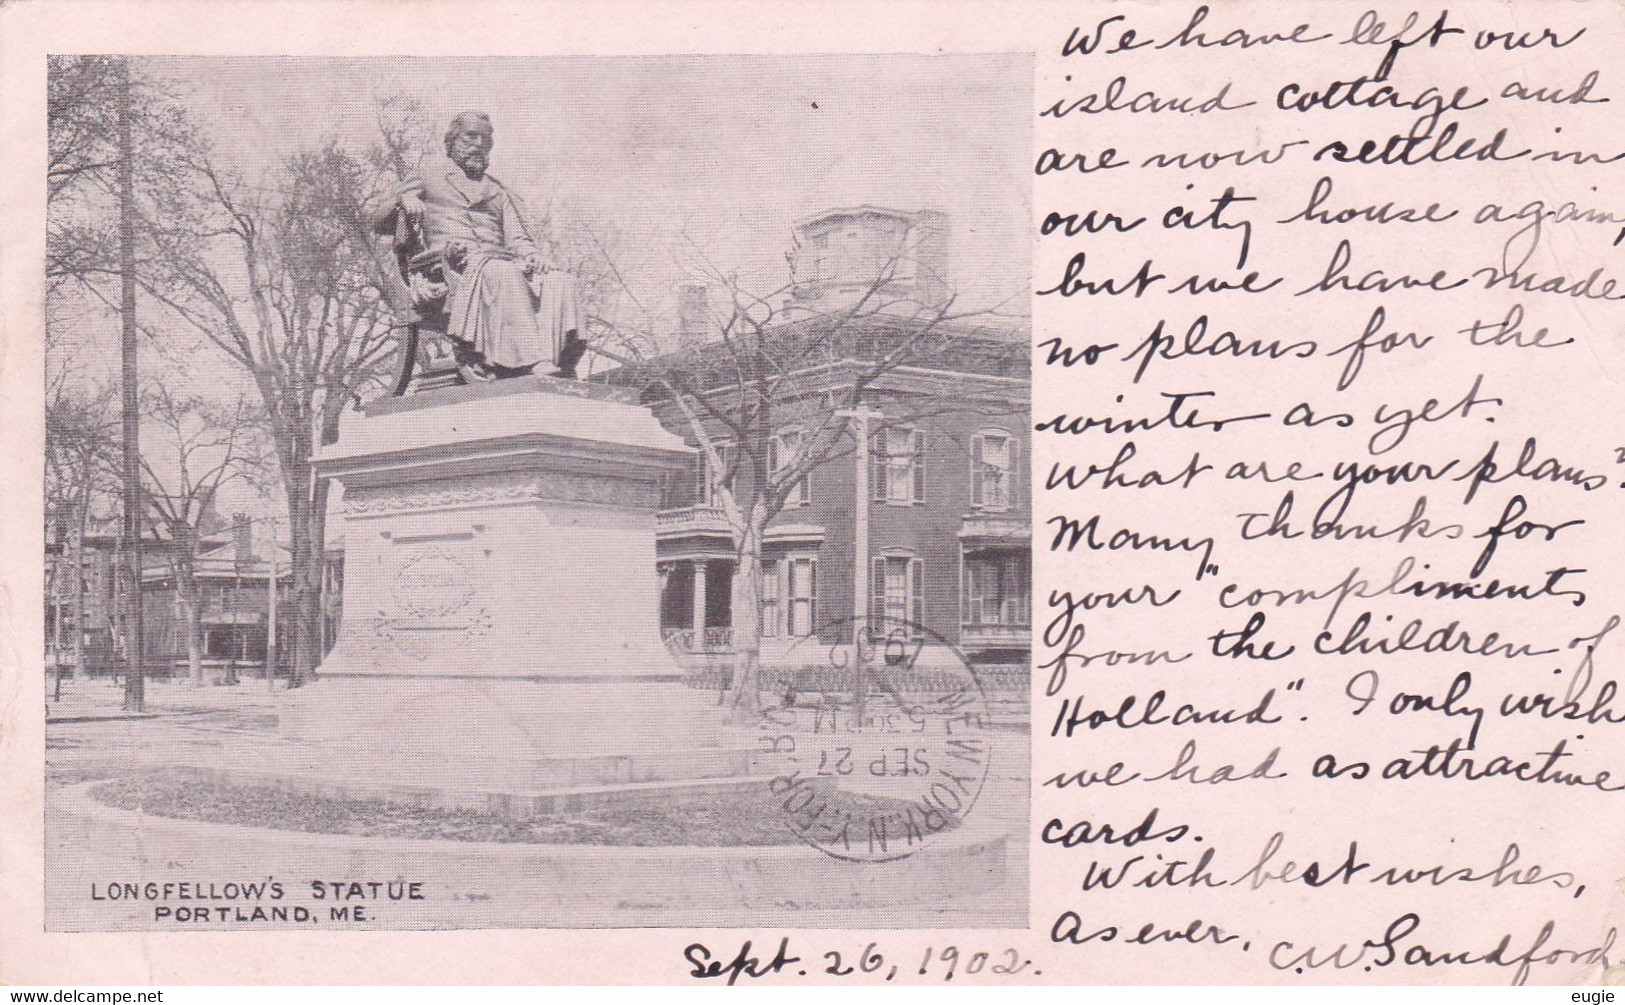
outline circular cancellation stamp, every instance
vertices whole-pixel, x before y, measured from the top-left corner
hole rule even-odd
[[[764,680],[762,714],[757,725],[759,762],[768,775],[768,788],[789,829],[806,843],[836,858],[882,863],[908,857],[944,834],[962,826],[974,809],[988,775],[993,748],[991,707],[979,679],[958,649],[923,626],[889,621],[885,635],[865,632],[860,643],[829,644],[810,637],[793,646],[780,664],[785,670]],[[854,638],[853,621],[836,626],[837,637]]]

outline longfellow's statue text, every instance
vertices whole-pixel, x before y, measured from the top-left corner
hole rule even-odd
[[[481,380],[529,374],[552,364],[554,376],[573,378],[583,349],[574,276],[553,269],[525,227],[511,193],[487,172],[494,135],[489,115],[471,110],[454,117],[444,138],[447,158],[371,201],[367,207],[368,222],[377,232],[395,236],[401,267],[426,326],[441,329],[451,338],[463,379]]]

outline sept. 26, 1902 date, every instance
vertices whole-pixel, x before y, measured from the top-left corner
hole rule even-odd
[[[753,943],[747,939],[732,958],[725,961],[727,952],[715,953],[703,943],[692,943],[683,950],[684,959],[691,965],[689,976],[700,979],[723,978],[730,986],[743,978],[828,976],[865,978],[883,981],[906,980],[951,981],[958,977],[984,976],[1003,977],[1025,972],[1036,976],[1042,973],[1016,949],[970,950],[951,945],[946,947],[926,947],[917,958],[911,950],[905,963],[900,957],[889,959],[873,941],[849,957],[839,949],[822,952],[821,963],[792,954],[789,937],[783,937],[772,956],[753,950]]]

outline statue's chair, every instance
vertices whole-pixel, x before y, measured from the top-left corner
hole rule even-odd
[[[427,247],[418,228],[403,211],[395,211],[392,243],[393,261],[411,301],[411,320],[404,325],[401,365],[392,393],[397,397],[409,392],[520,375],[528,371],[514,371],[487,362],[473,346],[449,334],[447,263],[441,250]],[[576,366],[587,347],[574,331],[563,345],[555,376],[574,379]]]
[[[479,379],[477,352],[448,333],[447,303],[449,287],[445,274],[446,265],[440,252],[426,247],[420,231],[403,211],[394,212],[394,228],[391,241],[394,262],[411,302],[411,320],[404,323],[400,370],[392,391],[398,397],[410,390],[423,390]]]

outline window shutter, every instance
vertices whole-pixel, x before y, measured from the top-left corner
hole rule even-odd
[[[875,557],[871,563],[871,623],[869,627],[870,637],[884,637],[885,631],[886,607],[885,603],[886,591],[885,581],[886,571],[886,562],[885,558]]]
[[[886,478],[888,462],[887,450],[888,442],[887,434],[883,431],[871,436],[870,449],[870,466],[871,496],[876,501],[885,501],[887,497],[887,489]]]
[[[979,433],[972,437],[971,450],[971,505],[980,506],[984,504],[984,478],[983,457],[984,439]]]
[[[777,620],[782,627],[782,635],[792,635],[794,628],[792,608],[794,600],[789,579],[793,565],[792,561],[775,562],[775,586],[779,599]]]
[[[911,627],[911,634],[917,636],[923,632],[924,616],[923,559],[916,558],[911,561],[911,612],[910,616],[913,623]]]
[[[1013,508],[1017,505],[1017,492],[1021,482],[1020,475],[1019,452],[1020,448],[1019,442],[1012,436],[1008,441],[1009,470],[1006,479],[1007,491],[1007,505]]]
[[[796,579],[797,560],[792,558],[782,562],[781,577],[783,604],[784,629],[786,637],[794,637],[797,633],[797,611],[798,597]]]
[[[913,502],[924,502],[925,494],[925,432],[916,430],[911,434],[913,461]]]
[[[971,568],[962,551],[960,560],[961,574],[961,609],[960,624],[973,623],[972,612],[971,579]]]
[[[808,613],[808,636],[817,636],[817,559],[807,559],[809,592]]]
[[[959,624],[967,624],[970,620],[970,563],[966,562],[964,548],[960,548],[959,559]]]
[[[770,478],[775,478],[796,464],[803,444],[803,435],[800,430],[779,433],[768,440],[768,469]],[[805,476],[787,488],[785,498],[786,504],[805,504],[810,502],[808,480]]]

